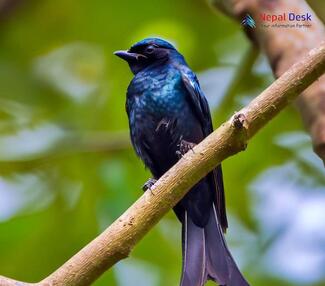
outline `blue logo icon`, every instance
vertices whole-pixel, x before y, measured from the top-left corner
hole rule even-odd
[[[248,14],[244,17],[244,18],[241,23],[242,25],[247,27],[254,28],[256,27],[256,24],[253,18]]]

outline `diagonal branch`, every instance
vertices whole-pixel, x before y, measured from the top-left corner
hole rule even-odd
[[[191,187],[222,161],[228,157],[246,148],[247,141],[252,137],[265,125],[298,96],[306,88],[325,72],[325,42],[319,47],[314,49],[298,63],[293,66],[248,105],[226,122],[194,148],[194,152],[189,152],[175,165],[157,181],[152,192],[146,192],[118,219],[101,234],[53,273],[42,281],[38,283],[31,284],[10,280],[4,277],[0,277],[0,286],[28,286],[32,285],[43,286],[72,286],[89,285],[108,269],[120,260],[128,256],[131,250],[162,217],[180,200]]]

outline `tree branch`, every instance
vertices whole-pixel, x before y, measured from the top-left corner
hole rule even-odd
[[[305,0],[278,0],[274,1],[262,0],[210,0],[215,7],[240,22],[246,14],[250,14],[254,18],[257,23],[256,29],[245,29],[248,36],[254,43],[259,45],[264,51],[269,60],[273,72],[276,77],[281,76],[287,69],[304,56],[304,54],[325,39],[325,29],[323,24],[317,17]],[[296,104],[300,112],[305,125],[312,138],[314,150],[325,163],[325,75],[323,77],[300,95],[296,101]],[[284,28],[262,27],[260,19],[262,13],[278,15],[288,11],[297,14],[310,14],[312,21],[299,21],[299,24],[311,24],[310,28]],[[288,19],[285,21],[281,21],[281,25],[292,24]]]
[[[246,148],[247,141],[259,130],[297,97],[300,93],[325,72],[325,42],[319,47],[314,49],[300,62],[294,65],[269,87],[257,97],[247,106],[222,125],[193,149],[194,152],[189,152],[165,174],[157,181],[152,192],[146,192],[119,218],[101,234],[70,259],[52,274],[42,281],[34,284],[26,284],[0,277],[0,286],[22,285],[55,286],[72,286],[89,285],[103,273],[118,261],[128,256],[131,250],[160,219],[181,199],[190,188],[226,158]]]

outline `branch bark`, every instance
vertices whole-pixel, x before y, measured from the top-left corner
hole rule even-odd
[[[246,148],[247,142],[259,130],[297,97],[300,93],[325,72],[325,42],[319,47],[314,49],[301,61],[293,66],[269,87],[257,97],[247,106],[237,113],[194,148],[194,152],[189,152],[175,165],[157,181],[152,192],[146,192],[119,218],[101,234],[76,254],[52,274],[39,283],[32,284],[15,281],[4,277],[0,277],[0,286],[28,286],[32,285],[43,286],[72,286],[89,285],[104,272],[120,260],[128,256],[131,250],[160,219],[179,201],[192,186],[213,169],[217,165],[226,158]]]
[[[281,76],[287,69],[304,56],[305,53],[325,40],[325,29],[323,24],[318,18],[314,12],[304,0],[278,0],[274,1],[262,0],[211,0],[214,7],[239,21],[241,21],[246,14],[250,14],[254,18],[257,23],[256,29],[246,29],[247,36],[255,43],[259,45],[265,53],[268,58],[275,77]],[[314,149],[325,164],[325,75],[307,89],[297,98],[296,103],[297,107],[301,114],[305,126],[311,136]],[[277,15],[283,14],[285,12],[291,12],[297,14],[303,14],[310,13],[312,22],[303,21],[299,21],[300,24],[311,24],[310,28],[290,28],[280,27],[274,28],[270,27],[266,28],[261,25],[260,17],[262,13]],[[281,21],[281,24],[293,24],[287,19],[285,22]]]

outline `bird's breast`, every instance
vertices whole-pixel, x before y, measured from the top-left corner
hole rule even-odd
[[[184,138],[184,140],[195,143],[199,142],[203,137],[201,126],[193,111],[187,90],[183,82],[180,72],[176,71],[163,71],[160,73],[152,73],[138,74],[131,83],[128,90],[128,110],[131,135],[133,139],[133,143],[139,151],[140,157],[147,152],[148,148],[155,162],[159,162],[159,166],[154,166],[161,171],[152,170],[158,177],[167,170],[178,160],[177,152],[180,138]],[[145,141],[145,146],[142,145]]]
[[[182,111],[186,106],[185,96],[181,76],[179,73],[173,72],[160,72],[162,73],[146,72],[148,73],[136,77],[133,81],[129,92],[131,92],[135,102],[135,108],[144,113],[158,116],[162,116],[176,114]]]

